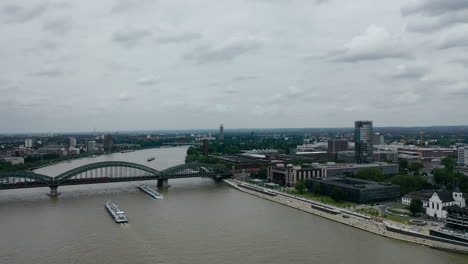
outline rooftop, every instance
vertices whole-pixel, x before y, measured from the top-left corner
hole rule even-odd
[[[327,177],[329,178],[315,179],[307,179],[310,180],[315,181],[319,181],[336,186],[361,190],[362,189],[375,189],[389,187],[399,187],[398,185],[382,182],[377,182],[360,179],[355,178],[343,177]]]

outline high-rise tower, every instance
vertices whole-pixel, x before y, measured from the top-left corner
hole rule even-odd
[[[372,162],[373,156],[373,125],[372,121],[355,121],[354,142],[355,140],[355,157],[356,163],[367,163]]]
[[[220,133],[219,138],[220,141],[224,141],[224,129],[223,124],[221,124],[219,130],[219,135]]]

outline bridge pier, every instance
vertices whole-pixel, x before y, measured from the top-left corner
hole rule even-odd
[[[53,197],[57,197],[60,193],[58,191],[58,185],[52,185],[54,186],[49,186],[50,190],[49,196]]]
[[[168,179],[158,179],[157,182],[157,187],[160,188],[167,188],[168,186]]]

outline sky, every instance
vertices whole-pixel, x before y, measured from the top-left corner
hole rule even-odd
[[[0,133],[61,132],[143,130],[217,128],[222,122],[225,128],[255,128],[352,127],[355,120],[374,120],[374,126],[468,125],[468,0],[201,0],[193,1],[171,0],[91,0],[69,1],[47,0],[1,0],[0,6]]]

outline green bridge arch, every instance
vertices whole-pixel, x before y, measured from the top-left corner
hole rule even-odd
[[[224,178],[230,174],[230,170],[222,166],[211,164],[197,163],[197,162],[178,165],[166,169],[161,171],[136,163],[121,161],[105,161],[103,162],[98,162],[84,165],[67,171],[53,177],[29,171],[0,172],[0,179],[19,178],[31,179],[37,182],[38,184],[46,186],[56,186],[73,177],[80,174],[97,169],[111,167],[116,167],[133,168],[150,173],[156,179],[169,179],[189,177],[202,177],[206,176],[216,179]]]

